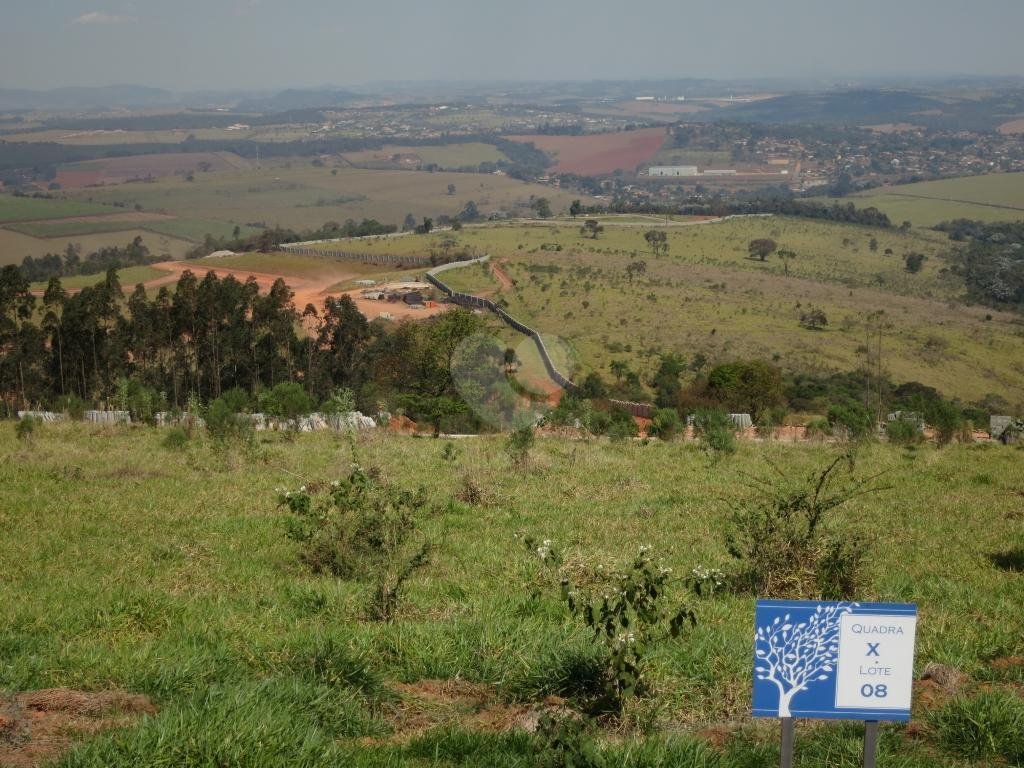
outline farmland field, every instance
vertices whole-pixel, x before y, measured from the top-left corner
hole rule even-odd
[[[611,360],[625,360],[644,375],[652,374],[658,352],[676,352],[688,358],[699,352],[714,362],[740,358],[771,358],[788,371],[850,371],[864,364],[867,317],[877,311],[886,321],[884,367],[894,381],[919,381],[972,402],[992,392],[1024,405],[1024,340],[1017,315],[961,305],[962,284],[945,270],[946,237],[926,231],[903,232],[791,219],[761,218],[668,227],[669,256],[654,258],[643,238],[644,228],[608,226],[598,241],[580,235],[578,227],[551,225],[470,227],[455,235],[458,246],[502,261],[518,285],[516,290],[497,293],[517,317],[543,333],[559,334],[577,350],[583,371],[597,370],[607,377]],[[353,249],[397,253],[425,253],[454,233],[370,240],[350,244]],[[747,257],[748,241],[769,236],[798,255],[787,265],[774,256],[764,263]],[[446,273],[461,289],[497,292],[497,283],[479,267],[469,267],[460,274]],[[830,324],[822,331],[801,327],[800,315],[813,307],[824,311]],[[918,251],[928,256],[921,272],[912,276],[903,269],[902,253]],[[646,271],[631,283],[624,269],[637,258],[645,261]],[[878,241],[877,251],[869,248],[871,237]]]
[[[310,130],[294,125],[278,125],[229,130],[225,128],[190,128],[159,130],[99,130],[77,131],[56,129],[16,133],[0,134],[3,140],[10,142],[52,142],[68,145],[95,146],[111,146],[154,143],[182,143],[190,136],[197,140],[223,140],[227,139],[273,141],[285,141],[308,137]]]
[[[74,200],[21,197],[0,193],[0,224],[4,223],[66,218],[108,213],[115,211],[115,209],[94,203]]]
[[[63,187],[69,189],[122,183],[127,181],[156,178],[200,172],[201,168],[207,167],[209,172],[245,169],[250,166],[247,160],[228,152],[210,152],[188,153],[173,153],[119,157],[65,164],[58,169],[56,181]]]
[[[910,220],[915,226],[926,227],[957,218],[987,221],[1010,221],[1024,218],[1024,173],[1002,173],[925,182],[888,187],[854,195],[853,199],[859,207],[874,206],[886,213],[895,222]]]
[[[414,168],[421,164],[435,164],[442,168],[458,168],[478,165],[484,162],[497,162],[507,159],[504,154],[493,145],[477,142],[433,146],[409,146],[387,145],[379,149],[345,153],[344,157],[351,165],[362,167]]]
[[[538,135],[510,136],[513,140],[532,143],[553,158],[555,163],[551,170],[556,173],[571,173],[583,175],[609,173],[619,170],[632,173],[638,166],[651,160],[662,146],[666,136],[664,128],[648,128],[634,130],[576,136]]]
[[[107,203],[120,202],[131,208],[140,203],[144,210],[172,214],[183,219],[218,220],[242,225],[259,222],[301,230],[318,228],[329,220],[373,218],[388,224],[400,225],[408,212],[417,217],[456,214],[472,199],[483,213],[498,209],[528,211],[531,196],[548,196],[554,208],[564,211],[576,196],[544,186],[524,183],[505,176],[461,173],[362,170],[347,168],[318,168],[305,161],[283,161],[257,170],[196,174],[193,183],[179,177],[162,178],[154,182],[75,190],[68,193],[73,199]],[[448,183],[456,185],[456,195],[448,195]]]
[[[155,254],[173,259],[182,258],[194,247],[194,243],[154,232],[137,229],[108,233],[79,235],[44,239],[30,236],[0,228],[0,265],[21,263],[25,256],[40,256],[50,253],[64,253],[69,244],[80,246],[81,252],[87,254],[106,246],[125,246],[137,236],[142,237],[143,243]]]
[[[142,765],[330,766],[535,766],[543,740],[521,728],[547,706],[577,708],[594,673],[597,649],[560,600],[557,580],[522,543],[523,534],[553,540],[573,581],[599,586],[603,569],[625,566],[643,544],[654,544],[657,560],[683,578],[695,567],[731,568],[723,537],[724,501],[748,495],[737,476],[770,474],[768,459],[800,477],[831,459],[832,450],[809,447],[746,444],[734,458],[712,463],[690,444],[540,440],[526,470],[513,470],[499,437],[461,441],[446,460],[445,442],[381,434],[358,439],[358,462],[403,488],[424,487],[434,512],[422,518],[417,534],[434,542],[427,565],[411,577],[392,622],[368,620],[369,583],[314,574],[298,560],[298,545],[289,539],[275,489],[343,477],[354,458],[344,442],[330,435],[262,436],[252,457],[225,455],[198,438],[178,452],[162,448],[163,430],[46,425],[30,446],[15,440],[10,425],[2,425],[0,454],[5,480],[0,553],[6,576],[0,583],[0,689],[12,692],[60,687],[98,692],[119,689],[151,697],[155,711],[108,733],[74,734],[81,745],[60,763],[66,768],[124,768]],[[1012,717],[1020,718],[1024,644],[1017,613],[1024,597],[1022,573],[997,567],[999,555],[1022,546],[1021,521],[1007,512],[1024,487],[1024,466],[1016,449],[973,445],[909,451],[876,444],[861,451],[856,472],[863,478],[884,471],[887,490],[861,497],[831,514],[829,529],[871,541],[861,599],[916,602],[920,611],[914,677],[934,661],[968,676],[956,697],[929,681],[917,681],[912,727],[883,724],[880,761],[905,768],[970,768],[1013,763],[1021,754]],[[649,687],[619,722],[594,733],[610,764],[647,768],[744,768],[777,764],[777,723],[750,720],[752,595],[722,591],[701,599],[690,597],[698,622],[676,639],[656,639],[648,659]],[[800,725],[798,766],[857,766],[862,728],[855,724],[811,723]],[[469,477],[484,494],[480,506],[453,500]],[[668,592],[672,602],[685,597],[681,577]]]
[[[163,277],[168,273],[148,266],[138,266],[118,270],[117,274],[123,290],[127,296],[136,285]],[[104,273],[86,275],[78,275],[61,278],[62,287],[70,292],[93,286],[105,279]],[[47,286],[46,281],[31,284],[31,290],[37,293],[44,292]]]

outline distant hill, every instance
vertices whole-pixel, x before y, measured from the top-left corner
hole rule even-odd
[[[894,89],[850,89],[785,94],[777,97],[725,106],[692,117],[696,120],[724,120],[750,123],[867,125],[904,122],[933,128],[954,129],[992,130],[1009,115],[1024,111],[1024,89],[990,94],[967,93],[963,96]]]
[[[243,112],[256,112],[261,113],[311,109],[323,107],[343,106],[348,103],[365,97],[348,91],[338,90],[314,90],[288,89],[273,96],[242,99],[236,106],[237,110]]]

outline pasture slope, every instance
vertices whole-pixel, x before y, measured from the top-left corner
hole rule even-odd
[[[1012,221],[1024,218],[1024,173],[994,173],[985,175],[948,179],[885,187],[858,194],[851,197],[830,201],[844,204],[852,201],[859,207],[875,206],[885,213],[895,222],[910,221],[917,227],[930,227],[941,222],[958,218],[987,221]]]
[[[453,248],[477,255],[490,254],[516,282],[514,288],[502,287],[487,271],[474,267],[446,272],[445,280],[460,290],[506,301],[508,312],[545,335],[559,335],[576,351],[582,374],[595,370],[608,377],[611,360],[625,361],[645,379],[655,372],[658,353],[678,353],[688,360],[699,353],[712,362],[743,358],[773,359],[786,370],[811,372],[850,371],[866,364],[865,338],[872,313],[883,313],[883,368],[896,381],[919,381],[970,402],[996,392],[1014,403],[1024,403],[1024,344],[1018,315],[960,303],[963,287],[948,271],[942,254],[950,246],[944,235],[927,231],[904,232],[773,217],[666,226],[669,253],[655,258],[642,236],[647,226],[615,225],[607,219],[605,232],[597,240],[581,235],[578,223],[538,223],[473,227],[425,236],[372,238],[346,244],[349,250],[402,254],[442,251],[444,240],[455,240]],[[797,255],[787,263],[772,255],[765,263],[748,257],[747,243],[768,236]],[[830,324],[821,331],[801,327],[800,315],[815,307],[824,310]],[[901,255],[912,250],[928,256],[921,273],[906,273]],[[642,260],[645,270],[630,279],[626,267]]]
[[[166,430],[47,424],[31,443],[16,440],[8,423],[0,431],[3,486],[0,599],[0,690],[12,693],[64,687],[103,696],[120,690],[147,697],[149,717],[120,719],[112,731],[71,727],[64,736],[81,744],[59,763],[64,768],[134,768],[141,765],[289,768],[409,766],[526,768],[540,764],[542,738],[530,732],[542,711],[566,712],[583,705],[597,656],[589,633],[566,613],[554,575],[522,543],[523,534],[553,540],[574,580],[600,585],[603,570],[628,564],[641,545],[652,544],[659,562],[681,576],[671,587],[671,600],[684,598],[683,578],[695,567],[731,569],[723,537],[724,502],[750,493],[738,477],[770,475],[769,462],[801,477],[832,459],[829,447],[744,443],[736,456],[712,463],[690,444],[540,439],[525,469],[513,468],[499,436],[447,443],[385,433],[362,435],[351,448],[335,435],[263,433],[253,451],[234,454],[195,438],[180,451],[160,447]],[[915,602],[920,608],[912,725],[882,725],[880,764],[916,768],[966,768],[1020,764],[1024,641],[1018,612],[1024,601],[1024,535],[1014,505],[1024,491],[1024,466],[1019,449],[973,445],[908,450],[869,444],[858,455],[857,475],[883,474],[888,490],[860,497],[830,516],[831,529],[871,541],[860,599]],[[698,622],[676,639],[657,639],[647,664],[648,687],[618,722],[607,721],[592,734],[609,765],[649,768],[744,768],[777,764],[777,724],[750,720],[752,595],[723,590],[692,602]],[[313,574],[298,558],[298,545],[289,539],[275,488],[327,482],[346,475],[354,458],[401,488],[423,487],[435,512],[421,519],[419,532],[434,543],[428,565],[410,578],[392,622],[367,620],[368,583]],[[861,727],[821,722],[799,726],[799,766],[858,765]],[[1,723],[22,730],[0,750],[35,747],[32,728],[0,698]],[[949,689],[920,676],[932,662],[952,670]]]

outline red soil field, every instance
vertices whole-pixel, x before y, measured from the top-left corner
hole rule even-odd
[[[667,135],[664,128],[648,128],[637,130],[575,136],[552,136],[542,135],[508,136],[513,140],[532,143],[538,148],[552,156],[556,162],[552,169],[555,173],[572,173],[582,175],[610,173],[620,169],[627,172],[634,172],[636,167],[651,160],[664,143]]]
[[[67,164],[58,169],[56,180],[63,188],[77,188],[102,184],[117,184],[134,179],[155,178],[200,171],[200,164],[208,163],[211,171],[223,171],[247,167],[248,163],[242,158],[227,152],[212,153],[174,153],[131,156]]]

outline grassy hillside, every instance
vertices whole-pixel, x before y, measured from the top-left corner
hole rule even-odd
[[[485,291],[506,301],[514,314],[544,333],[559,334],[576,349],[584,371],[596,370],[607,376],[611,360],[627,360],[636,370],[652,373],[659,352],[676,352],[688,359],[699,352],[713,361],[755,357],[769,359],[792,371],[846,371],[864,365],[868,315],[884,312],[883,367],[895,381],[917,380],[969,401],[997,392],[1015,403],[1024,401],[1024,337],[1019,316],[961,304],[962,283],[948,272],[942,254],[950,245],[944,236],[929,232],[901,232],[794,219],[758,218],[668,228],[669,255],[654,258],[642,236],[647,226],[609,226],[597,241],[580,235],[578,225],[510,225],[469,228],[462,232],[363,241],[345,246],[379,252],[416,253],[441,248],[445,239],[505,263],[518,289],[501,291],[488,272],[476,266],[445,274],[459,290]],[[797,256],[786,264],[775,255],[764,262],[747,257],[747,243],[758,237],[770,237]],[[829,321],[824,331],[802,328],[799,317],[813,308],[823,309]],[[902,255],[913,250],[928,255],[920,274],[906,273]],[[625,268],[642,259],[647,268],[630,282]]]
[[[130,293],[136,284],[146,282],[166,276],[166,272],[147,266],[138,266],[121,269],[117,273],[123,290],[126,294]],[[85,275],[78,275],[62,278],[61,283],[63,288],[70,291],[93,286],[104,281],[104,273]],[[45,291],[48,281],[43,281],[31,284],[31,289],[38,292]]]
[[[943,221],[959,218],[987,221],[1010,221],[1024,218],[1024,173],[1001,173],[916,183],[879,189],[855,195],[853,199],[859,207],[874,206],[886,213],[894,222],[908,220],[918,227],[929,227]]]
[[[52,238],[37,238],[0,228],[0,265],[21,263],[25,256],[40,256],[50,253],[64,253],[69,243],[81,246],[81,252],[87,254],[105,246],[123,246],[131,242],[136,236],[141,236],[143,241],[150,250],[158,255],[173,259],[183,258],[189,250],[194,247],[194,243],[166,235],[137,229],[108,233],[77,235]]]
[[[116,209],[89,202],[70,200],[21,197],[0,193],[0,223],[55,219],[116,212]]]
[[[391,624],[366,620],[367,583],[310,574],[287,535],[274,489],[339,478],[353,459],[345,442],[329,435],[305,435],[292,442],[267,434],[250,459],[195,442],[179,453],[159,447],[164,433],[146,428],[104,429],[81,425],[45,426],[32,445],[16,441],[8,424],[0,432],[0,463],[5,475],[0,558],[6,568],[0,590],[0,690],[16,691],[63,686],[94,691],[118,688],[151,696],[159,711],[121,731],[91,736],[62,766],[210,765],[263,766],[536,766],[535,738],[515,729],[520,715],[536,712],[550,695],[576,702],[573,683],[585,682],[596,651],[516,535],[553,539],[575,580],[600,579],[600,567],[622,564],[646,543],[681,577],[697,566],[729,568],[723,537],[724,499],[748,493],[740,473],[768,474],[769,459],[800,475],[824,464],[831,452],[822,448],[747,444],[735,457],[713,464],[688,444],[540,441],[527,471],[512,470],[499,437],[461,441],[447,460],[444,442],[382,435],[361,438],[357,460],[402,487],[424,486],[436,511],[422,522],[422,532],[435,542],[428,566],[413,575],[399,614]],[[921,682],[913,729],[884,725],[882,763],[920,768],[988,766],[1013,738],[1011,685],[1024,684],[1024,642],[1017,617],[1024,598],[1024,576],[994,566],[992,557],[1024,544],[1021,520],[1010,512],[1024,485],[1024,465],[1018,450],[974,445],[907,452],[875,445],[860,456],[858,474],[884,473],[891,490],[858,498],[834,516],[832,529],[867,536],[872,545],[861,598],[916,602],[921,612],[915,670],[933,661],[949,665],[977,680],[954,699]],[[651,691],[598,736],[613,765],[736,768],[777,762],[777,725],[749,719],[752,596],[721,593],[694,602],[699,624],[676,640],[659,641],[650,657]],[[798,766],[859,765],[859,727],[801,724]],[[448,504],[469,479],[481,490],[484,505]],[[984,708],[984,695],[1001,696],[1002,709]],[[443,690],[469,694],[446,700]]]

